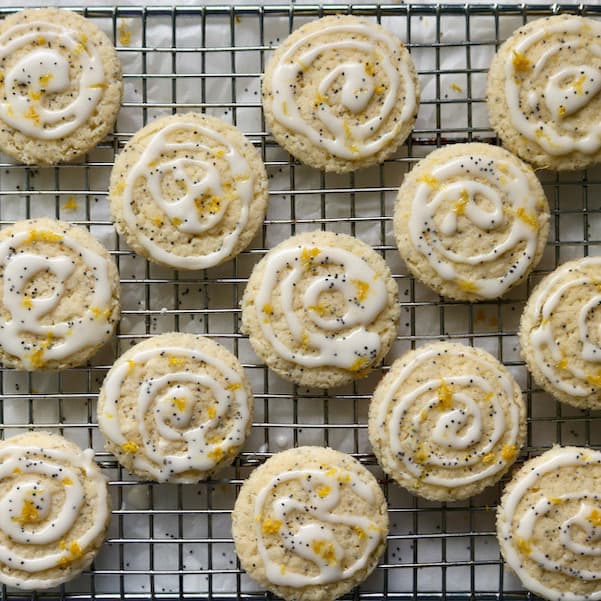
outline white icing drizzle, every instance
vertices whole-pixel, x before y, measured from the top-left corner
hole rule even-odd
[[[353,493],[370,505],[375,505],[375,496],[371,487],[352,472],[333,468],[327,471],[306,469],[286,472],[276,476],[256,494],[254,509],[255,529],[259,552],[263,561],[267,578],[276,585],[299,587],[322,585],[350,578],[359,570],[364,569],[371,555],[382,539],[382,532],[373,521],[363,515],[336,513],[341,494]],[[278,537],[277,545],[313,564],[318,570],[317,574],[309,575],[285,569],[272,559],[263,534],[264,520],[267,513],[272,534]],[[338,542],[334,533],[327,525],[348,527],[359,540],[362,547],[360,555],[353,563],[344,568],[344,562],[348,549]],[[304,502],[295,495],[277,495],[278,486],[297,480],[308,498]],[[312,519],[296,529],[291,524],[295,522],[293,516],[296,512]],[[342,490],[341,482],[348,482],[351,488]]]
[[[422,483],[453,488],[469,485],[494,475],[507,467],[499,444],[502,440],[517,453],[520,417],[520,407],[514,399],[513,383],[506,373],[495,370],[494,366],[476,355],[467,347],[463,350],[432,348],[425,347],[414,356],[390,385],[378,410],[378,420],[393,455],[401,461],[407,471]],[[443,358],[465,358],[475,365],[471,373],[457,376],[447,375],[425,381],[415,388],[400,396],[398,391],[408,377],[436,357]],[[490,383],[479,375],[483,371],[494,372],[495,382],[501,389],[501,394],[496,393]],[[434,411],[438,414],[434,430],[423,431],[425,418]],[[428,453],[418,462],[417,457],[422,441],[429,441]],[[482,417],[488,413],[492,419],[492,431],[484,430]],[[438,390],[446,387],[449,407],[441,403]],[[468,475],[461,476],[455,470],[472,467]],[[454,457],[447,454],[454,451],[458,452]],[[430,473],[429,467],[440,474]],[[492,460],[487,465],[485,457]],[[453,387],[462,387],[456,392]]]
[[[135,418],[143,444],[137,446],[134,461],[136,467],[149,473],[161,483],[190,470],[208,471],[215,467],[222,457],[243,444],[250,413],[246,389],[240,375],[222,361],[200,351],[181,347],[167,347],[137,351],[112,367],[103,384],[105,399],[103,411],[99,411],[98,422],[105,436],[114,444],[120,446],[130,442],[123,432],[121,404],[123,386],[132,384],[128,376],[132,363],[143,367],[150,361],[162,355],[174,361],[173,372],[159,377],[145,377],[140,381],[135,406]],[[195,389],[200,386],[210,390],[215,401],[214,412],[195,425],[191,424],[194,413],[199,412],[194,406],[198,394]],[[203,371],[203,367],[196,366],[195,371],[183,370],[177,366],[188,359],[204,363],[217,369],[227,384],[218,381]],[[229,414],[231,422],[226,438],[210,442],[210,434]],[[169,454],[164,449],[172,442],[185,443],[185,450],[177,454]],[[157,439],[148,428],[148,415],[161,438]]]
[[[535,326],[530,333],[533,360],[548,380],[557,388],[573,396],[586,397],[600,388],[596,381],[599,377],[601,369],[601,346],[591,340],[595,338],[586,323],[590,313],[601,305],[601,257],[589,257],[579,260],[576,264],[571,263],[561,266],[543,280],[536,291],[536,300],[532,307],[532,319]],[[560,308],[564,295],[576,288],[582,289],[577,298],[582,303],[580,307],[574,307],[572,312],[576,321],[576,327],[569,330],[561,330],[562,335],[577,336],[581,349],[579,357],[584,364],[584,369],[576,364],[573,357],[565,357],[554,334],[553,315]],[[596,274],[592,275],[585,274],[587,269],[597,270]]]
[[[217,131],[194,121],[178,121],[167,125],[153,134],[137,162],[129,170],[122,195],[123,216],[131,230],[136,232],[136,237],[153,259],[179,269],[204,269],[220,263],[230,255],[248,221],[250,205],[254,196],[254,178],[251,166],[233,143],[228,138]],[[221,226],[232,200],[239,198],[241,203],[240,214],[234,229],[224,234],[219,248],[204,255],[193,253],[183,255],[171,251],[169,244],[159,245],[155,235],[152,239],[137,227],[137,223],[140,217],[134,212],[135,192],[139,179],[146,180],[145,192],[178,231],[191,236],[203,234]],[[161,188],[161,180],[167,175],[180,183],[183,190],[182,196],[173,201],[164,198]],[[230,173],[226,175],[220,173],[213,163],[213,156],[222,156],[228,165]],[[187,132],[190,137],[188,141],[169,141],[169,137],[178,132]],[[186,170],[191,168],[200,169],[205,175],[199,180],[192,179]],[[211,205],[211,210],[202,210],[202,217],[197,203],[202,203],[205,198]],[[207,145],[207,139],[216,142],[215,146]],[[204,154],[208,158],[198,158]]]
[[[70,562],[87,551],[104,529],[108,519],[108,491],[106,481],[94,463],[94,452],[89,448],[78,455],[62,449],[16,446],[0,448],[0,480],[12,483],[0,501],[0,529],[9,539],[22,545],[34,546],[38,549],[35,557],[22,556],[17,545],[0,544],[0,562],[17,570],[27,572],[29,577],[25,579],[2,572],[0,578],[6,584],[24,589],[49,588],[61,582],[60,578],[36,578],[36,574]],[[78,517],[83,504],[92,505],[94,509],[89,513],[90,523],[85,531],[72,538],[69,533],[80,526]],[[30,520],[22,518],[23,509],[27,503],[32,504],[38,514]],[[58,485],[62,487],[62,503],[58,507],[51,488]],[[93,485],[94,495],[86,496],[83,480]],[[54,543],[53,548],[43,548]]]
[[[475,294],[482,298],[498,298],[523,277],[531,266],[538,245],[538,215],[536,195],[531,188],[526,173],[508,161],[466,154],[435,167],[418,185],[412,201],[408,230],[412,242],[440,277],[446,280],[468,280]],[[479,241],[480,250],[469,254],[462,254],[450,248],[453,238],[461,238],[462,234],[458,230],[458,219],[466,219],[482,231]],[[512,264],[508,264],[501,276],[473,278],[462,275],[471,271],[471,267],[486,264],[491,268],[507,260],[522,242],[525,246]],[[501,241],[495,245],[487,244],[487,235],[507,226],[510,222],[510,227]],[[442,212],[446,213],[437,229],[435,217]],[[481,206],[485,199],[491,208]]]
[[[397,137],[402,126],[413,117],[416,106],[416,89],[410,71],[405,62],[397,60],[400,44],[392,35],[381,31],[365,23],[357,22],[329,26],[304,36],[284,52],[272,72],[271,82],[273,97],[272,111],[275,119],[287,128],[305,136],[313,143],[335,156],[345,159],[358,159],[373,155]],[[329,106],[327,97],[332,91],[333,84],[340,78],[344,78],[340,93],[340,103],[353,117],[365,111],[376,94],[375,79],[367,68],[367,63],[359,59],[337,65],[323,77],[318,88],[321,97],[315,112],[323,127],[315,128],[304,119],[294,94],[297,77],[309,70],[314,62],[329,51],[351,50],[378,64],[378,72],[384,75],[387,85],[379,112],[367,120],[352,124],[339,116]],[[398,121],[391,125],[386,121],[398,104],[401,84],[403,88],[403,103]],[[343,40],[332,42],[324,42],[319,39],[342,33],[349,36]]]
[[[380,335],[367,329],[387,305],[388,297],[384,279],[361,257],[340,248],[308,245],[299,247],[275,249],[266,256],[263,278],[255,299],[255,307],[262,332],[276,353],[288,361],[308,367],[333,366],[357,371],[373,363],[380,350],[381,342]],[[343,315],[325,319],[319,312],[319,301],[322,294],[335,291],[340,292],[346,300],[346,311]],[[288,346],[286,336],[278,335],[272,324],[274,310],[295,341],[312,352],[293,351]],[[305,311],[315,329],[306,329],[297,315],[298,311]],[[311,272],[312,267],[334,265],[334,270],[323,275],[316,275]],[[298,299],[297,287],[306,278],[312,278],[302,298]],[[275,290],[279,291],[279,307],[272,307]],[[364,294],[358,292],[357,284],[364,286]]]
[[[499,536],[504,552],[505,559],[529,590],[552,601],[596,601],[601,599],[601,589],[586,595],[571,592],[567,581],[564,591],[548,586],[543,572],[538,579],[532,575],[524,561],[525,557],[549,573],[561,573],[576,580],[591,581],[601,580],[601,570],[588,570],[575,568],[582,557],[601,557],[601,529],[591,517],[601,517],[601,494],[597,491],[579,490],[565,493],[550,498],[543,487],[539,487],[539,483],[544,476],[580,467],[593,466],[600,467],[601,453],[587,449],[568,448],[549,451],[546,460],[532,468],[529,472],[515,480],[511,489],[499,507]],[[548,533],[543,534],[545,542],[552,544],[555,539],[562,545],[562,557],[560,561],[554,560],[548,548],[541,548],[536,543],[536,523],[546,518],[557,506],[570,507],[570,516],[557,525],[556,538],[551,539]],[[518,520],[515,514],[526,496],[533,493],[540,488],[540,499],[530,501]],[[585,533],[585,544],[574,539],[572,529]]]
[[[19,358],[29,370],[39,368],[49,361],[58,361],[75,353],[84,348],[100,344],[112,329],[110,321],[112,310],[112,285],[106,258],[79,243],[67,234],[59,234],[44,227],[38,228],[17,233],[0,243],[0,265],[3,269],[3,304],[10,317],[5,321],[0,314],[0,327],[1,343],[5,351]],[[93,294],[88,298],[89,308],[81,312],[81,317],[73,316],[70,320],[42,323],[60,304],[64,296],[65,284],[70,277],[83,277],[76,267],[77,257],[83,261],[88,279],[94,282]],[[57,283],[52,294],[41,298],[27,298],[24,291],[33,277],[45,270],[56,277]],[[41,236],[44,241],[59,245],[66,254],[50,257],[32,252],[29,248],[32,236]],[[28,341],[23,335],[34,336],[33,341]]]
[[[53,140],[67,136],[83,125],[94,111],[103,95],[106,82],[102,60],[96,47],[85,35],[60,24],[43,21],[33,21],[13,26],[0,36],[0,61],[9,61],[11,56],[28,48],[28,52],[18,61],[8,68],[2,64],[4,101],[0,97],[0,117],[13,128],[24,134],[38,139]],[[69,93],[73,78],[76,74],[80,78],[72,100],[62,108],[49,108],[44,99],[56,94]],[[77,65],[71,64],[75,60]]]
[[[542,147],[548,154],[558,156],[577,151],[587,154],[595,153],[601,146],[601,122],[596,115],[591,115],[591,122],[583,126],[582,122],[570,119],[589,104],[601,90],[601,45],[595,35],[601,31],[601,26],[595,20],[571,17],[555,21],[545,22],[543,26],[532,30],[528,35],[522,36],[505,60],[505,93],[511,122],[519,132]],[[589,55],[590,64],[570,64],[570,53],[587,48]],[[536,60],[531,51],[543,40],[548,40],[553,36],[559,36],[563,41],[544,45],[545,49]],[[522,94],[526,88],[528,105],[534,113],[526,114],[522,108]],[[541,107],[547,108],[548,116],[541,115]],[[539,85],[543,86],[544,95],[536,91]],[[546,65],[551,69],[544,72]]]

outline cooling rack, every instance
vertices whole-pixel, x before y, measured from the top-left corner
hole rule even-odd
[[[525,299],[539,278],[565,260],[599,252],[601,241],[601,171],[595,169],[569,174],[539,172],[552,208],[551,234],[543,260],[529,280],[502,300],[473,305],[443,300],[413,280],[400,259],[390,230],[395,191],[414,162],[442,143],[476,140],[497,143],[486,117],[484,90],[487,68],[498,44],[528,19],[566,11],[601,18],[601,7],[565,5],[294,5],[287,6],[74,8],[95,22],[114,39],[124,66],[125,96],[115,132],[81,162],[47,169],[25,168],[0,157],[0,226],[22,218],[47,215],[84,225],[108,247],[120,266],[123,300],[122,320],[115,341],[85,367],[52,374],[29,374],[0,369],[0,429],[4,437],[33,428],[57,431],[83,446],[91,446],[110,483],[114,512],[108,540],[91,569],[58,590],[31,595],[31,599],[259,599],[270,598],[240,571],[231,539],[230,514],[239,486],[252,469],[275,452],[299,444],[329,445],[352,454],[377,475],[389,501],[391,528],[387,551],[376,571],[364,585],[346,597],[356,599],[523,599],[529,596],[503,567],[494,535],[494,509],[502,483],[465,502],[442,504],[417,499],[387,480],[377,466],[366,438],[367,408],[375,384],[396,356],[428,340],[453,339],[485,348],[506,364],[520,383],[529,403],[528,442],[519,460],[559,443],[579,443],[601,448],[600,414],[561,406],[534,386],[519,355],[516,328]],[[107,210],[107,186],[112,160],[137,129],[156,116],[190,110],[203,111],[232,121],[246,133],[262,153],[270,178],[270,210],[261,232],[246,252],[224,266],[191,275],[151,266],[126,248],[114,233]],[[292,30],[308,20],[339,12],[370,16],[395,32],[409,46],[420,75],[422,102],[414,133],[394,157],[381,165],[345,176],[325,175],[300,165],[283,152],[266,132],[260,105],[259,78],[270,51]],[[397,341],[385,365],[366,380],[344,388],[319,393],[282,382],[257,360],[240,328],[239,301],[252,266],[271,246],[295,233],[317,228],[341,231],[361,237],[385,257],[400,288],[402,319]],[[171,330],[202,333],[219,341],[239,356],[251,379],[256,402],[255,421],[250,439],[235,463],[215,480],[194,486],[160,485],[134,481],[105,450],[96,425],[95,406],[99,385],[116,356],[144,337]],[[25,599],[24,593],[1,588],[2,599]],[[19,9],[2,7],[2,16]]]

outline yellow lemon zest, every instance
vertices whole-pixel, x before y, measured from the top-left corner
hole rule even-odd
[[[44,348],[39,348],[31,353],[29,357],[32,367],[39,368],[43,366],[45,362],[43,357],[44,353]]]
[[[364,65],[364,69],[366,74],[373,77],[375,74],[375,68],[372,62],[366,62]]]
[[[423,449],[422,445],[418,445],[416,449],[415,456],[415,462],[421,464],[425,463],[427,461],[428,457],[428,453]]]
[[[562,117],[566,114],[567,110],[565,106],[564,105],[560,105],[558,109],[558,115]]]
[[[352,284],[358,289],[357,295],[357,299],[360,303],[365,299],[368,293],[370,285],[365,281],[353,279],[351,280]]]
[[[47,39],[43,36],[41,35],[37,37],[36,41],[38,45],[41,45],[46,44]]]
[[[491,390],[491,392],[487,393],[484,398],[485,401],[490,401],[494,396],[494,394]]]
[[[312,248],[303,248],[301,254],[301,263],[306,267],[312,262],[314,258],[318,256],[321,252],[319,248],[314,247]]]
[[[212,460],[217,462],[221,460],[224,456],[224,452],[222,448],[219,446],[214,449],[208,452],[208,457]]]
[[[267,518],[262,521],[261,527],[263,534],[269,534],[274,535],[278,533],[282,525],[282,521],[273,519]]]
[[[180,218],[176,217],[173,217],[171,220],[172,222],[176,227],[182,224],[183,222]]]
[[[95,307],[90,307],[90,310],[93,314],[95,319],[99,319],[101,317],[107,318],[109,317],[111,313],[111,309],[103,309],[93,306]]]
[[[46,74],[39,76],[38,81],[39,85],[44,88],[47,87],[47,86],[50,81],[54,76],[53,74],[49,73],[50,74]]]
[[[517,543],[517,547],[523,554],[528,555],[530,554],[532,550],[531,545],[527,540],[522,538],[518,538],[516,542]]]
[[[323,95],[319,92],[317,92],[314,103],[316,107],[317,106],[328,101],[328,97],[327,95]]]
[[[28,308],[32,308],[33,304],[32,299],[28,297],[25,297],[22,302],[23,307]]]
[[[366,357],[358,357],[358,358],[354,360],[353,364],[350,366],[349,370],[352,372],[357,372],[364,368],[369,361],[370,360]]]
[[[572,83],[572,86],[576,91],[578,95],[583,95],[584,91],[583,90],[583,86],[586,80],[586,75],[582,75],[582,76]]]
[[[69,196],[64,204],[62,208],[66,210],[75,210],[78,208],[78,204],[73,196]]]
[[[186,399],[182,397],[178,397],[173,400],[173,405],[180,411],[184,411],[186,408],[188,404]]]
[[[531,67],[531,61],[523,54],[515,50],[513,52],[513,57],[512,61],[514,68],[518,71],[524,71]]]
[[[233,383],[229,385],[228,384],[227,389],[233,392],[234,391],[238,390],[242,387],[241,383]]]
[[[482,457],[482,462],[485,464],[489,464],[494,462],[495,460],[495,454],[491,452],[492,453],[488,453]]]
[[[319,305],[312,305],[308,306],[308,310],[314,311],[316,313],[321,316],[325,313],[325,309],[322,305],[318,304]]]
[[[331,491],[331,487],[326,485],[319,487],[316,491],[317,495],[321,498],[325,498],[329,495]]]
[[[118,29],[118,38],[120,46],[129,46],[131,42],[131,32],[125,20],[121,20]]]
[[[39,101],[42,95],[43,94],[39,91],[35,91],[30,89],[28,92],[28,97],[35,101]]]
[[[283,103],[282,101],[282,111],[285,116],[287,116],[289,115],[287,103],[285,100]]]
[[[506,461],[511,461],[516,457],[518,450],[515,444],[507,444],[502,447],[501,454],[502,458]]]
[[[563,358],[555,364],[558,369],[566,369],[568,366],[568,362],[566,358]]]
[[[274,310],[272,305],[270,304],[264,304],[262,309],[263,313],[264,313],[268,315],[272,315],[274,314]]]
[[[451,83],[450,86],[451,89],[459,93],[463,92],[463,88],[457,84],[455,83]]]
[[[212,419],[216,417],[216,410],[214,406],[210,406],[207,411],[207,413],[210,419]]]
[[[186,359],[182,357],[178,357],[171,355],[170,354],[168,360],[170,365],[175,366],[180,366],[185,364],[186,360]]]
[[[528,213],[525,208],[521,207],[516,210],[516,216],[521,220],[526,223],[534,229],[538,229],[538,222],[536,216],[532,213]]]
[[[71,478],[67,477],[63,479],[62,482],[65,486],[69,486],[73,485],[73,481]]]
[[[21,469],[17,467],[15,467],[12,471],[12,473],[18,475],[23,473]]]
[[[21,515],[11,518],[15,521],[23,525],[27,523],[34,522],[39,519],[39,513],[34,503],[30,499],[25,499],[21,511]]]
[[[478,291],[478,287],[473,281],[469,280],[462,279],[458,279],[457,282],[460,288],[465,291],[467,292],[471,292],[473,293]]]
[[[551,497],[547,500],[554,505],[559,505],[564,503],[564,500],[558,497]]]
[[[332,564],[336,562],[336,557],[335,550],[333,544],[321,539],[317,539],[312,542],[311,545],[312,550],[325,561],[329,564]]]
[[[447,384],[443,379],[437,391],[440,406],[445,409],[452,409],[452,403],[453,391],[452,387]]]
[[[360,538],[366,538],[367,536],[367,534],[364,529],[358,526],[353,526],[352,528],[357,534]]]
[[[597,509],[593,509],[586,519],[590,522],[596,527],[601,527],[601,511]]]
[[[460,195],[460,199],[454,203],[453,211],[458,215],[464,215],[466,206],[469,201],[469,196],[467,190],[463,189]]]
[[[430,174],[425,174],[417,179],[418,182],[424,183],[436,190],[440,188],[440,182],[435,177]]]
[[[122,444],[121,443],[121,448],[124,452],[129,453],[135,453],[138,451],[139,447],[137,443],[133,441],[128,441]]]
[[[325,473],[326,476],[331,477],[335,476],[337,472],[337,469],[333,467],[330,467]]]
[[[28,243],[40,241],[51,242],[58,242],[63,240],[63,236],[48,230],[44,230],[32,229],[29,233],[27,240]]]

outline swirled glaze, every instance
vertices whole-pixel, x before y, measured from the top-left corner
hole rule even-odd
[[[175,479],[189,471],[209,472],[226,456],[233,456],[243,444],[250,416],[249,403],[245,385],[239,373],[219,359],[199,350],[174,346],[161,348],[144,349],[129,354],[127,360],[121,360],[110,371],[103,384],[104,401],[98,416],[99,426],[107,439],[123,451],[134,455],[133,462],[134,467],[161,482]],[[147,370],[147,364],[164,357],[169,364],[169,372],[154,378]],[[122,389],[133,385],[136,389],[133,416],[124,405]],[[200,415],[200,388],[208,389],[213,400],[208,410]],[[225,419],[230,419],[226,435],[213,436]],[[139,431],[134,442],[124,432],[132,433],[130,419],[135,420],[135,428]],[[202,364],[210,366],[220,373],[219,381],[210,375]],[[179,452],[173,452],[174,444],[180,447]],[[193,371],[187,363],[195,365]]]
[[[50,140],[66,137],[86,122],[97,106],[107,85],[102,60],[94,43],[85,35],[60,24],[38,20],[14,25],[0,36],[0,66],[2,78],[0,85],[0,118],[16,130],[34,138]],[[72,97],[66,105],[54,108],[47,102],[61,93]],[[6,68],[3,64],[14,54],[22,55],[18,61]],[[72,91],[74,79],[78,80],[75,92]]]
[[[271,74],[272,109],[275,120],[290,130],[306,137],[315,145],[337,157],[354,160],[373,155],[397,138],[402,127],[413,118],[416,107],[416,92],[413,76],[405,61],[398,59],[401,43],[390,33],[357,19],[351,22],[329,25],[300,37],[279,56]],[[298,81],[309,73],[318,63],[328,70],[319,82],[314,101],[314,117],[320,121],[320,127],[313,126],[303,115],[295,94]],[[358,55],[340,64],[335,54],[340,50],[351,51]],[[374,102],[378,98],[378,112],[365,118],[360,118]],[[402,103],[399,118],[392,123],[387,121],[399,104]],[[334,68],[323,58],[331,53],[335,60]],[[330,103],[335,94],[338,105],[334,111]],[[344,39],[324,40],[344,34]],[[375,85],[380,78],[385,84]]]
[[[139,158],[128,171],[125,181],[119,183],[121,196],[120,200],[125,221],[151,259],[178,269],[202,269],[213,266],[225,260],[233,251],[248,221],[250,204],[253,199],[255,178],[252,167],[236,145],[220,132],[195,120],[186,121],[184,116],[152,133]],[[218,232],[221,227],[225,232],[216,234],[220,239],[218,248],[205,254],[174,252],[168,242],[160,242],[160,236],[147,234],[138,222],[142,218],[134,209],[141,180],[145,182],[142,192],[149,196],[158,214],[153,217],[158,229],[167,223],[190,238],[208,233]],[[240,212],[234,227],[229,232],[225,217],[235,199],[240,200]],[[177,198],[166,198],[163,187],[166,177],[177,183],[180,194]],[[226,162],[229,171],[225,173],[219,170],[215,160],[216,156]],[[183,140],[178,138],[178,134],[187,136]]]
[[[552,19],[520,36],[505,60],[505,92],[509,119],[519,132],[542,147],[550,155],[563,155],[576,151],[588,154],[598,151],[601,147],[601,121],[596,114],[591,114],[585,124],[581,113],[601,90],[601,45],[598,38],[601,31],[601,25],[595,20],[572,16],[568,18]],[[569,55],[579,51],[587,51],[587,63],[574,64]]]
[[[0,449],[0,478],[6,490],[0,499],[0,528],[5,538],[0,545],[0,562],[15,570],[29,573],[26,580],[4,571],[0,572],[0,580],[6,584],[25,589],[49,588],[62,581],[59,577],[37,577],[41,572],[69,564],[94,547],[98,538],[105,530],[109,515],[106,481],[95,464],[93,451],[89,449],[77,454],[71,450],[7,444]],[[92,506],[94,511],[88,512],[91,522],[82,525],[79,515],[84,504]],[[35,548],[36,552],[34,557],[21,551],[25,546],[28,550]],[[86,493],[86,488],[94,493]]]
[[[38,230],[34,224],[32,229],[15,233],[0,243],[0,264],[2,276],[4,316],[0,314],[1,345],[6,352],[19,358],[28,369],[39,369],[49,362],[59,361],[83,349],[100,345],[112,331],[113,289],[107,258],[79,242],[67,233],[59,233],[43,227]],[[66,283],[73,277],[84,277],[93,283],[93,292],[87,300],[88,308],[81,308],[80,313],[46,324],[65,299]],[[27,294],[28,287],[35,276],[45,272],[56,277],[56,284],[47,296],[34,297]],[[44,252],[38,252],[35,246],[37,242],[55,245],[60,248],[60,254],[49,256]],[[79,260],[85,264],[84,271],[76,265]]]
[[[375,423],[370,420],[370,438],[375,434],[371,430],[375,424],[387,452],[402,469],[401,484],[408,475],[418,488],[429,485],[451,489],[459,489],[502,474],[516,457],[521,443],[520,427],[522,407],[515,397],[516,384],[507,371],[495,360],[474,349],[456,344],[434,344],[415,351],[394,377],[384,382],[383,395],[378,401]],[[428,372],[434,364],[439,376],[431,377]],[[454,374],[453,363],[458,366]]]
[[[534,259],[537,255],[540,226],[539,222],[541,190],[534,190],[525,171],[527,167],[520,168],[511,160],[503,160],[487,155],[478,156],[478,148],[471,149],[466,145],[464,156],[456,156],[434,167],[431,171],[417,179],[417,188],[412,196],[409,220],[406,226],[412,244],[441,279],[455,282],[461,289],[483,299],[498,298],[519,281],[532,269]],[[472,275],[476,266],[486,266],[485,276]],[[466,244],[467,240],[477,235],[478,248],[474,249]]]
[[[254,507],[255,529],[259,552],[263,561],[267,578],[274,584],[298,588],[326,584],[349,578],[358,571],[366,567],[369,558],[382,539],[382,532],[375,522],[362,515],[336,512],[342,494],[354,494],[370,505],[374,505],[376,500],[372,488],[355,474],[349,471],[332,468],[328,470],[307,469],[284,472],[272,478],[256,495]],[[318,571],[314,576],[284,568],[270,557],[269,548],[273,543],[314,565]],[[349,564],[347,557],[351,552],[351,548],[337,539],[332,527],[344,527],[353,536],[361,550],[356,560]],[[278,494],[278,487],[296,481],[302,489],[302,494]],[[306,519],[300,527],[295,528],[294,517],[298,512]],[[266,535],[276,538],[276,542],[265,543]]]
[[[531,461],[532,465],[520,472],[512,483],[498,508],[498,534],[505,560],[516,573],[529,590],[552,601],[595,601],[601,598],[600,586],[588,594],[573,592],[571,584],[577,581],[593,584],[601,579],[601,494],[597,488],[577,488],[579,480],[575,472],[580,469],[598,469],[601,462],[601,453],[583,448],[570,447],[554,449]],[[550,585],[551,578],[546,578],[545,575],[562,574],[565,580],[564,588]],[[581,569],[577,566],[588,560],[596,560],[596,569],[589,567]],[[562,473],[566,476],[559,482]]]
[[[367,329],[387,305],[388,297],[384,279],[361,257],[346,250],[327,246],[302,245],[295,247],[272,250],[265,258],[264,272],[255,301],[255,308],[262,332],[276,353],[286,360],[308,367],[334,366],[353,371],[359,371],[369,366],[378,355],[381,346],[380,335]],[[344,315],[325,316],[320,300],[321,294],[340,293],[346,302]],[[295,351],[289,347],[287,337],[277,332],[272,325],[275,319],[284,320],[287,332],[291,334],[292,340],[307,351]],[[311,328],[305,328],[297,313],[305,311],[311,323]],[[298,298],[301,282],[307,283],[302,298]]]
[[[537,288],[525,311],[532,321],[532,328],[522,335],[528,336],[532,353],[531,359],[554,387],[571,396],[584,399],[601,388],[601,345],[597,337],[594,316],[601,304],[601,257],[589,257],[562,265],[543,280]],[[569,353],[562,349],[563,344],[572,339],[576,340],[580,352],[577,356],[571,348]],[[564,309],[567,297],[571,298],[568,313]]]

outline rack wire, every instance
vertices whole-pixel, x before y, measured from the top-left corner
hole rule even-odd
[[[601,7],[579,5],[293,5],[288,6],[75,8],[113,37],[124,65],[125,96],[115,132],[79,163],[44,169],[27,168],[0,157],[0,226],[32,216],[55,216],[87,227],[108,246],[120,266],[123,296],[122,319],[115,341],[87,366],[54,374],[31,374],[0,370],[0,429],[4,437],[32,428],[58,431],[83,446],[91,446],[110,481],[114,510],[108,540],[91,569],[59,590],[32,594],[30,599],[184,599],[260,599],[270,597],[242,573],[235,556],[230,529],[230,514],[239,486],[252,469],[278,450],[301,444],[329,445],[351,453],[378,476],[389,501],[391,524],[387,553],[370,579],[346,598],[361,599],[524,599],[529,596],[503,567],[495,539],[493,510],[503,483],[465,502],[442,504],[423,501],[404,492],[380,472],[367,442],[366,417],[371,392],[384,371],[399,354],[428,340],[453,339],[486,348],[506,364],[519,381],[529,403],[528,441],[520,460],[558,443],[578,443],[601,448],[600,414],[560,405],[534,386],[519,355],[516,329],[523,304],[536,281],[566,259],[598,253],[601,240],[601,173],[597,168],[573,174],[539,173],[552,207],[551,235],[542,263],[528,281],[500,301],[471,304],[443,300],[413,280],[399,258],[390,229],[395,190],[414,162],[442,143],[474,140],[498,143],[486,120],[484,86],[488,64],[499,43],[526,20],[566,11],[601,18]],[[106,210],[108,177],[114,158],[137,129],[158,115],[190,110],[204,111],[230,120],[245,132],[262,153],[270,178],[270,209],[261,233],[246,252],[224,266],[191,275],[151,266],[126,248],[115,234]],[[282,382],[257,360],[240,328],[239,301],[252,266],[274,244],[299,231],[317,228],[344,231],[366,240],[387,259],[401,292],[402,321],[397,341],[385,365],[365,381],[334,391],[316,392]],[[267,132],[261,112],[259,79],[269,53],[291,30],[312,19],[339,12],[371,17],[397,33],[410,49],[420,75],[422,102],[415,130],[396,156],[382,165],[345,176],[324,175],[300,165],[276,145]],[[257,405],[251,438],[233,465],[215,480],[190,487],[137,482],[104,450],[94,414],[99,385],[115,357],[140,339],[169,330],[205,333],[238,354],[251,379]],[[2,599],[25,599],[24,593],[1,588]],[[19,8],[0,8],[2,16]]]

